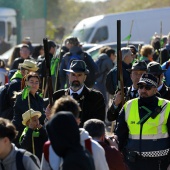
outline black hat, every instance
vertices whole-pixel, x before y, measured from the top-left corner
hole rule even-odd
[[[150,86],[154,86],[157,87],[158,86],[157,82],[157,78],[153,75],[148,73],[144,73],[137,84],[138,85],[142,83],[146,84]]]
[[[155,74],[159,75],[165,72],[167,69],[162,69],[161,65],[158,63],[154,61],[151,62],[147,65],[148,73]]]
[[[56,47],[56,43],[54,41],[48,40],[48,49],[50,50],[51,47]]]
[[[70,65],[70,69],[69,70],[65,69],[62,70],[69,72],[73,72],[77,73],[80,72],[84,72],[86,74],[90,73],[89,72],[89,71],[86,67],[86,65],[84,61],[82,60],[73,60]]]
[[[127,69],[128,72],[129,70],[129,72],[134,70],[145,71],[147,70],[147,65],[145,61],[135,61],[133,64],[131,69]]]

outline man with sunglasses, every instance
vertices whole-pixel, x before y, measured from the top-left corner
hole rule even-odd
[[[139,96],[138,93],[138,87],[137,82],[138,84],[139,80],[143,73],[146,73],[147,69],[147,63],[146,65],[145,61],[135,61],[132,66],[131,69],[127,69],[127,70],[130,74],[130,78],[131,78],[133,84],[129,87],[126,89],[125,96],[127,102],[129,100],[135,98]],[[107,112],[107,117],[109,121],[113,121],[117,119],[119,112],[121,109],[121,104],[120,106],[121,100],[121,94],[119,90],[115,95],[113,101],[112,105],[110,107]]]
[[[161,65],[158,63],[154,61],[152,62],[151,62],[147,65],[148,71],[148,73],[150,73],[154,75],[154,76],[158,78],[158,89],[157,87],[158,92],[162,99],[163,98],[169,100],[170,100],[170,88],[166,86],[164,82],[163,81],[164,77],[164,73],[166,70],[167,69],[162,69]]]
[[[156,97],[157,89],[157,78],[150,73],[143,74],[138,83],[138,89],[139,97],[128,101],[125,104],[120,112],[115,130],[115,135],[119,136],[118,137],[119,143],[119,149],[124,153],[126,160],[127,164],[131,170],[140,170],[161,169],[166,170],[169,164],[170,140],[169,133],[170,135],[170,101],[160,98]]]

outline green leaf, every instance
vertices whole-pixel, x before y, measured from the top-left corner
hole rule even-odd
[[[52,58],[51,63],[51,68],[50,66],[51,71],[51,75],[54,75],[56,70],[56,68],[59,62],[59,58]]]
[[[131,36],[131,34],[128,35],[128,36],[123,39],[123,41],[128,40],[130,40]]]
[[[26,86],[23,90],[22,95],[22,100],[26,99],[30,91],[30,86]]]
[[[43,94],[41,93],[38,95],[42,98],[43,98]]]
[[[164,43],[162,37],[160,40],[160,44],[162,48]]]

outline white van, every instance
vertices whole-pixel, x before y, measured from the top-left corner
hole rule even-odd
[[[17,25],[16,20],[16,11],[14,9],[2,7],[0,9],[0,37],[3,37],[6,42],[10,43],[11,47],[12,46],[16,45],[17,40],[16,29]]]
[[[92,43],[103,43],[112,42],[116,41],[117,37],[117,20],[121,20],[121,34],[122,40],[130,34],[131,26],[133,22],[133,25],[131,33],[131,41],[144,41],[145,43],[149,43],[151,38],[154,34],[156,31],[159,35],[160,34],[161,26],[162,24],[162,34],[167,35],[170,31],[170,7],[166,8],[154,9],[127,12],[96,16],[84,19],[78,23],[76,27],[74,29],[71,35],[74,36],[78,37],[81,42]]]

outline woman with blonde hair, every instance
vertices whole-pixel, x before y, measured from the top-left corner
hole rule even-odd
[[[143,46],[142,47],[140,53],[141,54],[140,61],[145,61],[148,65],[149,62],[153,61],[153,58],[154,50],[153,46],[149,45],[145,45]]]

